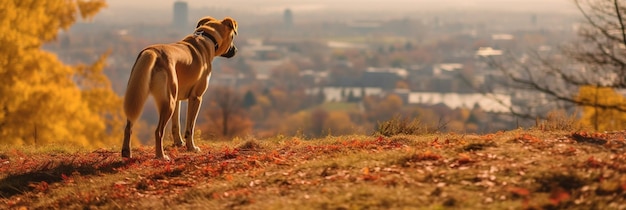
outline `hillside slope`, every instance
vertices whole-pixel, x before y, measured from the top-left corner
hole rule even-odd
[[[295,209],[323,209],[456,208],[471,209],[552,208],[611,209],[626,208],[626,132],[596,133],[545,132],[530,130],[517,130],[484,135],[438,134],[418,136],[375,137],[369,136],[342,136],[313,140],[304,140],[293,137],[280,137],[258,140],[238,140],[226,143],[206,143],[201,146],[203,153],[186,153],[184,149],[168,148],[172,162],[153,160],[153,148],[143,147],[134,151],[134,159],[121,160],[118,150],[99,150],[91,152],[70,152],[57,149],[6,149],[0,153],[0,209],[35,208],[72,208],[141,209],[173,207],[180,209]]]

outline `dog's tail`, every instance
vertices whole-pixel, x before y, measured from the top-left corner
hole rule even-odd
[[[128,83],[124,99],[124,110],[127,118],[130,122],[134,122],[138,119],[142,112],[144,104],[149,94],[150,88],[151,75],[158,55],[152,50],[147,49],[142,51],[139,55],[132,69]]]

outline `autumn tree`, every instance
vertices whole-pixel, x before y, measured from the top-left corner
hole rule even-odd
[[[311,113],[311,117],[310,122],[311,126],[310,127],[310,131],[313,135],[317,136],[321,136],[325,130],[325,125],[329,117],[329,112],[321,108],[315,108]]]
[[[354,134],[356,129],[355,125],[352,121],[348,113],[343,111],[333,111],[329,112],[328,116],[325,120],[324,126],[325,130],[322,134],[331,135],[343,135]]]
[[[298,66],[291,62],[287,62],[274,68],[271,73],[273,81],[274,81],[276,86],[291,90],[298,88],[301,88],[300,77],[299,73],[300,73]]]
[[[365,107],[367,115],[366,117],[369,121],[374,123],[379,122],[385,121],[391,119],[395,115],[399,113],[403,106],[403,100],[398,95],[394,94],[390,94],[384,97],[372,96],[368,96],[364,97],[363,103]]]
[[[222,138],[231,138],[237,136],[247,135],[251,130],[252,126],[252,122],[244,112],[241,98],[237,92],[228,87],[220,86],[216,86],[209,89],[211,91],[209,95],[211,98],[204,113],[207,123],[201,127],[215,137]]]
[[[247,109],[255,105],[256,105],[256,98],[253,92],[249,90],[245,93],[243,100],[243,102],[242,106]]]
[[[42,44],[56,40],[59,30],[66,30],[80,18],[88,19],[94,16],[106,3],[102,0],[6,0],[0,6],[0,76],[0,144],[42,144],[56,142],[87,146],[101,146],[112,145],[121,135],[121,100],[111,89],[109,81],[102,72],[105,63],[106,55],[101,56],[94,64],[88,65],[69,66],[63,63],[52,53],[42,50]]]
[[[584,106],[582,111],[583,113],[580,120],[583,125],[591,126],[596,130],[622,130],[626,128],[626,113],[615,109],[603,108],[621,104],[626,104],[626,98],[622,95],[616,92],[614,89],[606,87],[584,86],[580,88],[577,100],[588,101],[598,105],[588,106]]]
[[[281,123],[277,123],[275,127],[276,127],[278,134],[287,135],[298,135],[313,136],[317,135],[311,132],[312,124],[312,120],[310,112],[304,111],[299,111],[294,113],[287,116],[283,117],[278,121]]]
[[[301,104],[301,98],[304,94],[298,95],[299,92],[287,89],[277,88],[271,88],[267,94],[267,95],[271,101],[272,108],[281,112],[288,113],[297,111]]]
[[[626,103],[600,103],[587,92],[591,90],[612,91],[609,89],[621,89],[626,88],[626,26],[624,22],[626,13],[626,0],[573,0],[585,21],[577,31],[578,39],[562,46],[554,53],[541,51],[527,52],[528,56],[523,59],[513,56],[503,60],[494,60],[490,63],[502,72],[506,79],[499,88],[510,88],[519,93],[526,93],[536,100],[523,107],[511,107],[511,112],[518,116],[534,119],[543,115],[548,111],[558,109],[565,109],[574,110],[578,107],[582,107],[586,113],[592,110],[616,110],[620,112],[626,112]],[[537,110],[540,106],[548,109]]]
[[[271,110],[272,106],[271,101],[268,96],[264,95],[259,95],[255,96],[255,104],[246,109],[250,115],[251,118],[255,121],[260,121],[267,118],[269,113]]]
[[[278,126],[278,130],[280,134],[289,135],[303,135],[307,137],[319,137],[327,135],[341,135],[354,134],[357,127],[351,119],[349,113],[344,111],[330,111],[319,108],[313,110],[301,111],[292,114],[284,118]]]

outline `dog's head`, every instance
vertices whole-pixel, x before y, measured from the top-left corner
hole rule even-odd
[[[212,34],[216,38],[212,33],[216,33],[219,35],[219,39],[216,39],[218,46],[216,50],[216,54],[223,57],[230,58],[236,54],[237,50],[236,46],[234,44],[234,38],[237,34],[238,28],[237,23],[233,18],[227,17],[222,20],[218,20],[214,18],[208,16],[200,19],[198,22],[195,33],[200,34],[206,33],[207,34]]]
[[[218,20],[210,16],[206,16],[202,18],[198,21],[196,28],[198,28],[206,23],[210,21],[216,21]]]

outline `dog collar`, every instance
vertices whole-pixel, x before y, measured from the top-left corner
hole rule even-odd
[[[214,44],[215,48],[215,51],[217,51],[219,47],[217,40],[212,35],[205,33],[202,31],[198,31],[194,34],[197,36],[200,35],[205,37],[206,38],[210,39]]]

